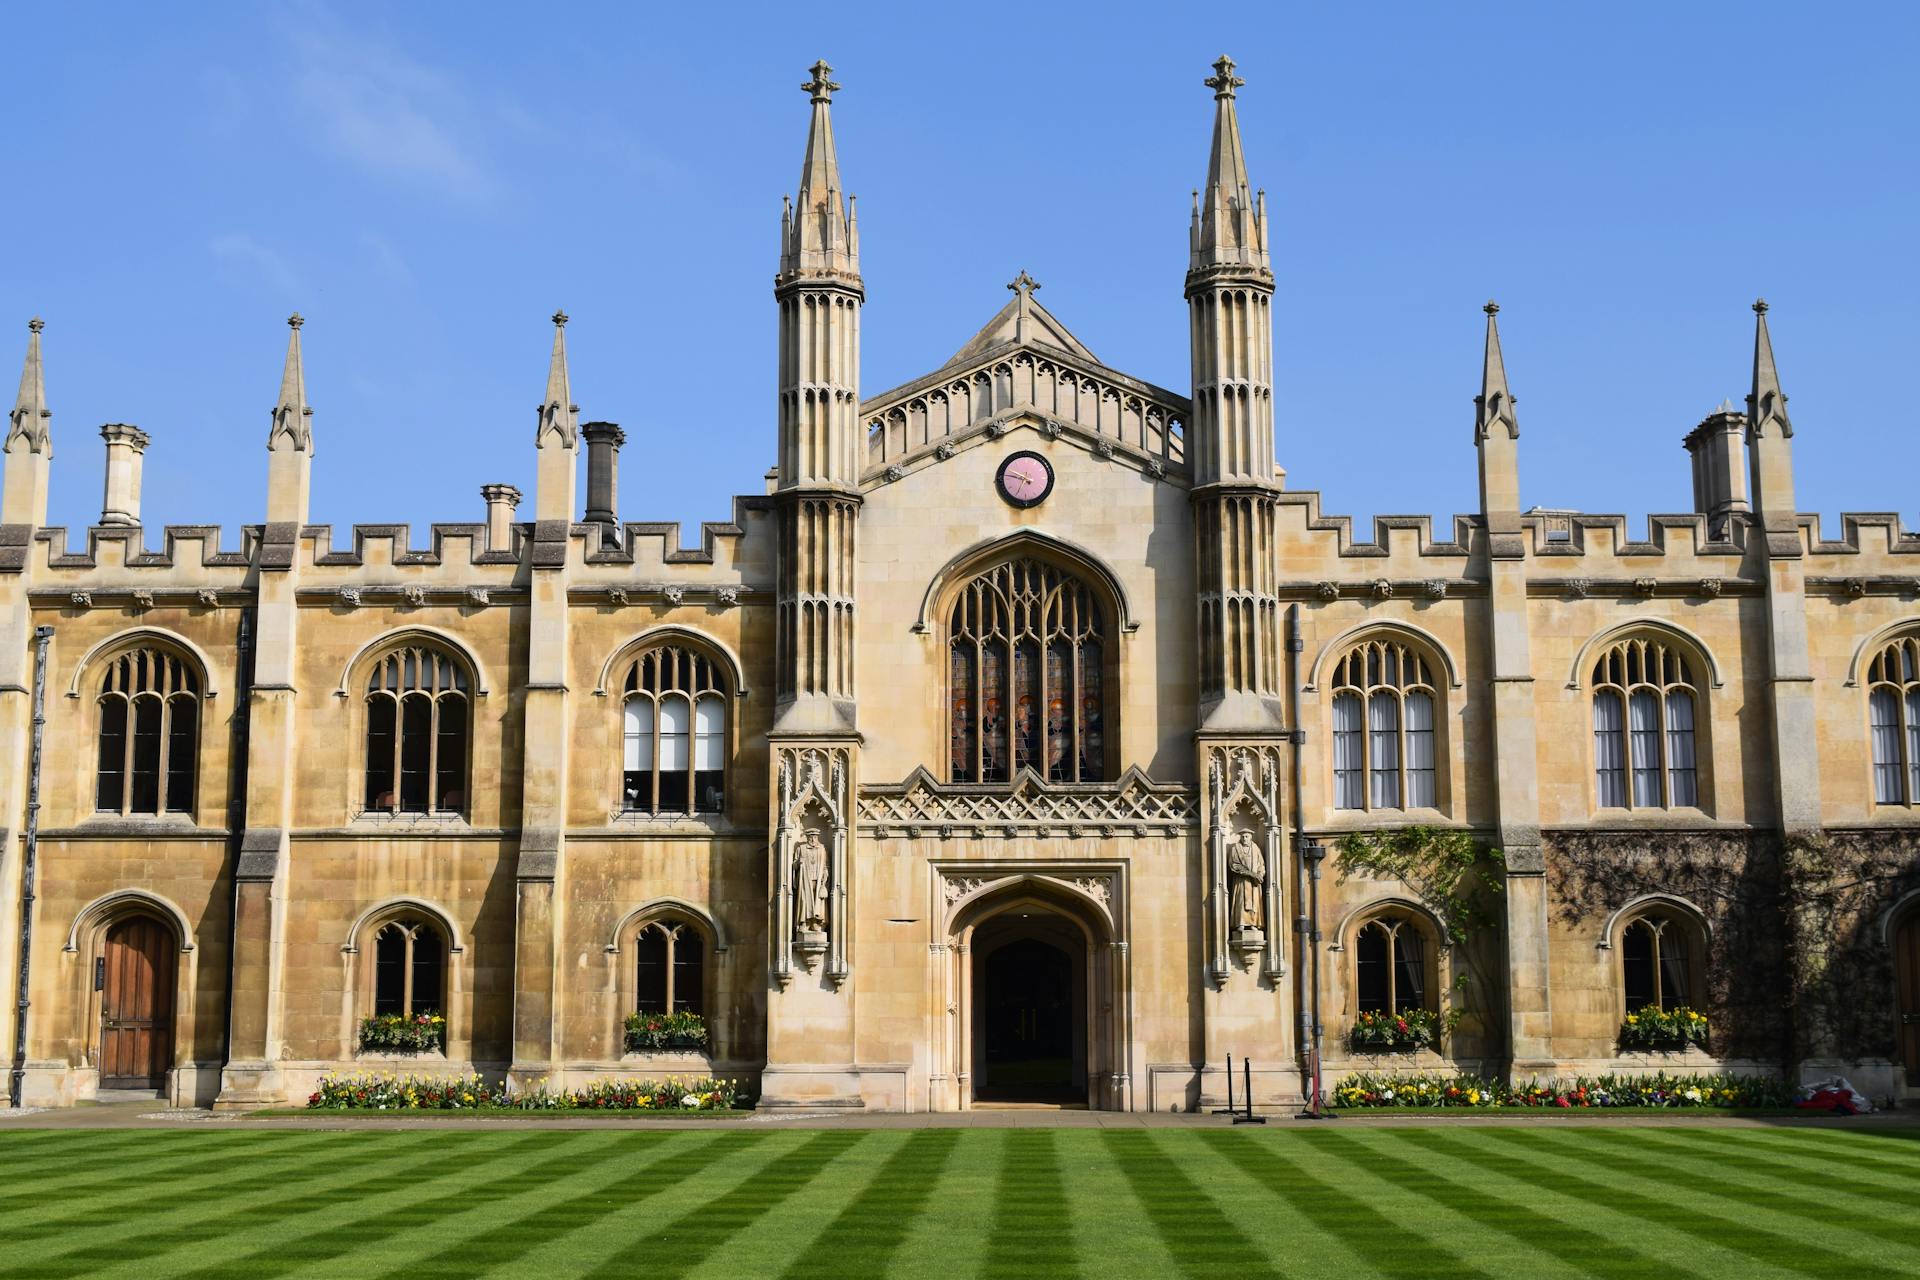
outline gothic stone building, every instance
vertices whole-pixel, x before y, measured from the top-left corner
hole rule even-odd
[[[676,526],[615,518],[616,426],[578,420],[560,325],[535,433],[531,511],[510,484],[487,486],[484,524],[357,525],[346,538],[308,520],[309,458],[323,432],[307,405],[298,316],[271,420],[265,522],[232,533],[140,524],[141,430],[108,425],[104,512],[79,547],[45,520],[52,439],[36,320],[6,441],[0,573],[0,971],[24,985],[0,1019],[24,1103],[64,1103],[127,1087],[223,1108],[302,1100],[321,1074],[395,1063],[360,1038],[371,1014],[443,1012],[443,1045],[410,1062],[522,1081],[708,1071],[749,1078],[763,1105],[945,1111],[1028,1096],[1121,1110],[1194,1109],[1224,1096],[1227,1055],[1251,1058],[1256,1100],[1282,1106],[1303,1095],[1316,1015],[1327,1076],[1378,1061],[1541,1074],[1672,1067],[1805,1072],[1838,1066],[1880,1095],[1920,1086],[1920,540],[1889,513],[1846,516],[1836,540],[1794,505],[1791,426],[1761,304],[1746,412],[1725,406],[1689,432],[1697,509],[1632,530],[1622,517],[1519,509],[1519,430],[1491,306],[1474,428],[1481,510],[1437,529],[1426,517],[1381,517],[1365,539],[1274,465],[1269,224],[1243,164],[1231,61],[1216,64],[1211,157],[1190,226],[1191,387],[1171,391],[1108,367],[1017,279],[1008,305],[942,365],[878,394],[860,386],[861,238],[832,143],[828,67],[814,67],[804,168],[779,232],[777,460],[764,488],[686,547]],[[1464,834],[1503,855],[1470,878],[1467,914],[1415,864],[1352,861],[1350,837],[1413,827]],[[1704,1010],[1708,1042],[1660,1055],[1621,1047],[1625,1016],[1651,1006]],[[1387,1059],[1351,1047],[1356,1019],[1380,1010],[1439,1014],[1437,1043]],[[704,1053],[629,1053],[626,1016],[698,1012],[712,1032]]]

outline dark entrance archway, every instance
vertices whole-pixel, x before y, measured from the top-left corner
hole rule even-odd
[[[975,936],[975,999],[979,1032],[974,1095],[982,1102],[1021,1102],[1084,1105],[1087,1100],[1086,944],[1078,928],[1060,916],[1044,913],[1007,913],[981,926]]]

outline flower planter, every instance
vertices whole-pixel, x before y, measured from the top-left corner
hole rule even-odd
[[[1406,1053],[1437,1048],[1439,1037],[1439,1019],[1432,1011],[1407,1009],[1392,1013],[1382,1012],[1363,1012],[1357,1018],[1349,1034],[1349,1046],[1354,1052],[1363,1054]]]
[[[1618,1032],[1618,1046],[1623,1052],[1674,1053],[1684,1052],[1696,1047],[1705,1048],[1709,1038],[1710,1024],[1705,1015],[1683,1006],[1670,1010],[1648,1007],[1627,1015]]]
[[[669,1014],[630,1014],[625,1021],[623,1046],[626,1054],[701,1053],[706,1050],[709,1034],[705,1020],[698,1014],[678,1012]]]
[[[414,1056],[425,1054],[444,1054],[446,1034],[446,1018],[437,1012],[427,1011],[408,1015],[395,1014],[375,1015],[363,1019],[359,1027],[358,1047],[362,1054]]]

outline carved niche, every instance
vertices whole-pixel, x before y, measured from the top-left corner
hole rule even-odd
[[[848,976],[844,924],[847,912],[846,871],[850,839],[848,793],[850,754],[843,746],[813,745],[777,748],[778,805],[771,857],[773,963],[775,979],[784,987],[792,980],[797,961],[811,973],[824,957],[826,977],[837,985]]]
[[[1210,819],[1208,849],[1211,886],[1208,901],[1211,978],[1224,984],[1230,973],[1230,954],[1249,966],[1258,955],[1261,975],[1275,980],[1286,974],[1282,947],[1280,874],[1285,843],[1281,796],[1282,754],[1277,745],[1212,746],[1208,750],[1206,805]]]

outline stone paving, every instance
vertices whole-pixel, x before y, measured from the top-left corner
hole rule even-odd
[[[805,1128],[810,1129],[1074,1128],[1136,1129],[1225,1127],[1232,1123],[1227,1116],[1202,1113],[1106,1112],[1045,1107],[985,1107],[959,1113],[864,1113],[788,1110],[749,1113],[745,1116],[656,1118],[643,1115],[464,1115],[448,1112],[358,1115],[337,1112],[271,1115],[160,1107],[152,1099],[17,1110],[0,1109],[0,1129],[174,1129],[182,1125],[322,1130],[448,1128],[497,1129],[558,1129],[619,1127],[725,1129]],[[1343,1127],[1587,1125],[1753,1128],[1920,1129],[1920,1108],[1849,1117],[1817,1113],[1770,1115],[1727,1115],[1701,1111],[1505,1112],[1432,1111],[1390,1114],[1343,1112],[1329,1122]],[[1288,1112],[1266,1115],[1268,1129],[1316,1127]]]

